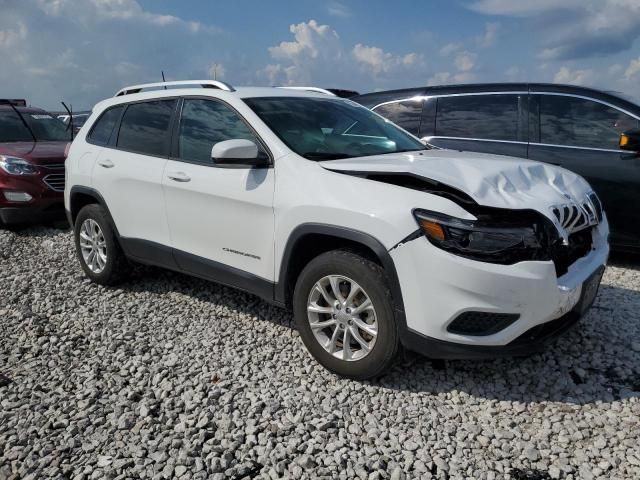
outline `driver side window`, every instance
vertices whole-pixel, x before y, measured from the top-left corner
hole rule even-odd
[[[211,150],[214,144],[222,141],[234,139],[246,139],[255,142],[261,152],[261,145],[254,134],[236,112],[220,102],[204,99],[185,99],[182,110],[179,132],[179,157],[183,160],[200,163],[211,164]]]

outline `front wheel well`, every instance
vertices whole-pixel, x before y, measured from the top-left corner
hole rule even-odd
[[[298,278],[303,269],[311,260],[324,253],[334,250],[346,250],[360,255],[383,267],[383,263],[373,249],[366,245],[357,241],[329,234],[315,233],[309,233],[302,236],[297,240],[288,253],[288,262],[284,271],[284,278],[280,279],[284,282],[284,302],[289,308],[292,304],[293,291]]]

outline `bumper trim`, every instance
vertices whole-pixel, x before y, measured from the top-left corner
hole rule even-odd
[[[576,311],[571,311],[561,317],[551,321],[535,326],[506,345],[498,346],[493,346],[466,344],[445,341],[425,336],[408,328],[401,336],[403,345],[408,349],[434,359],[445,359],[474,360],[518,356],[527,356],[542,351],[547,344],[562,335],[573,327],[581,317],[580,313]]]
[[[0,223],[7,225],[23,225],[56,220],[64,218],[64,209],[62,204],[55,204],[44,208],[36,207],[0,207]]]

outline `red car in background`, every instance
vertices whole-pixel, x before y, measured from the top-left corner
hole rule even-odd
[[[65,166],[66,150],[71,138],[71,133],[63,123],[42,109],[27,107],[24,100],[0,100],[0,224],[9,225],[50,221],[64,215],[63,198],[65,178]]]

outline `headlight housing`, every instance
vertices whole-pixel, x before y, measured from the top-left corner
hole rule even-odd
[[[25,159],[10,156],[0,155],[0,169],[7,173],[11,175],[34,175],[38,173],[38,171],[36,167]]]
[[[527,260],[548,260],[548,249],[544,248],[544,235],[540,226],[533,222],[511,221],[510,222],[485,220],[472,221],[461,219],[430,211],[416,209],[413,213],[422,232],[432,244],[446,251],[468,258],[492,263],[509,264]]]

